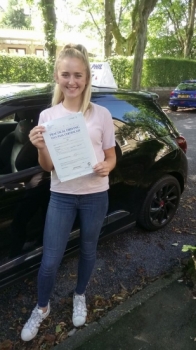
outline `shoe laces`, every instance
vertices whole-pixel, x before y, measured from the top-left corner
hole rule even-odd
[[[39,308],[37,306],[32,312],[32,313],[28,321],[27,322],[26,327],[30,329],[31,330],[35,330],[33,329],[38,328],[43,319],[43,316],[41,310],[37,309]]]
[[[83,295],[75,295],[74,298],[74,312],[75,316],[81,316],[79,315],[85,316],[86,312],[86,307],[85,296]]]

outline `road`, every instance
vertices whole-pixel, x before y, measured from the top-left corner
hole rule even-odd
[[[196,109],[190,109],[192,110],[184,109],[179,110],[176,112],[172,112],[168,109],[163,110],[166,112],[173,122],[182,135],[186,138],[188,146],[187,153],[188,162],[189,166],[188,177],[188,193],[186,190],[185,194],[185,198],[191,192],[194,197],[196,193],[195,187],[196,183]],[[194,204],[194,208],[195,210],[195,206]]]
[[[183,244],[196,244],[196,215],[195,211],[196,195],[196,140],[195,136],[196,122],[196,111],[172,112],[165,110],[173,121],[177,128],[187,138],[188,148],[187,156],[189,163],[188,185],[183,194],[179,208],[172,222],[163,229],[156,232],[148,233],[137,227],[106,239],[99,244],[95,269],[87,290],[88,314],[88,323],[105,314],[110,309],[127,297],[135,293],[161,275],[168,273],[176,266],[181,266],[183,260],[190,255],[181,251]],[[71,320],[72,308],[72,301],[71,296],[75,286],[77,269],[78,256],[77,254],[64,260],[60,268],[57,279],[56,286],[51,299],[52,312],[48,322],[40,331],[35,343],[37,347],[32,347],[32,343],[26,344],[19,342],[20,331],[36,302],[36,275],[32,275],[22,281],[20,281],[0,292],[0,322],[1,326],[0,335],[0,345],[4,340],[9,340],[15,350],[40,349],[45,337],[41,336],[48,333],[54,336],[64,339],[69,331],[73,328]],[[61,332],[55,334],[57,325],[61,326]],[[46,345],[45,349],[51,348]]]

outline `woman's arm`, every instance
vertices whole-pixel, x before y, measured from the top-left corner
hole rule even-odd
[[[94,171],[100,176],[108,176],[112,169],[115,167],[116,163],[116,158],[115,147],[113,147],[106,150],[104,150],[105,158],[105,160],[104,161],[97,164],[93,167]]]
[[[41,167],[46,171],[50,172],[54,167],[50,156],[47,148],[42,134],[45,130],[46,129],[42,126],[36,126],[30,131],[29,138],[32,143],[38,150],[38,160]]]

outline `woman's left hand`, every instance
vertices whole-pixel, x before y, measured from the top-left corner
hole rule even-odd
[[[115,149],[113,146],[112,148],[105,150],[104,151],[105,156],[105,160],[101,162],[100,162],[93,167],[93,169],[97,174],[98,175],[102,177],[107,176],[108,176],[111,170],[115,167],[116,163],[116,156]]]
[[[101,162],[97,164],[93,167],[93,169],[97,174],[98,175],[102,177],[110,175],[109,174],[110,169],[108,164],[107,161],[102,161],[104,162]]]

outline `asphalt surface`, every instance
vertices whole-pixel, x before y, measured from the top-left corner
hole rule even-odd
[[[195,185],[196,179],[196,142],[195,138],[196,120],[196,111],[179,113],[169,113],[175,124],[187,139],[188,143],[188,149],[187,156],[189,160],[189,170],[188,185],[182,197],[179,209],[172,222],[163,229],[152,233],[148,233],[136,227],[109,238],[99,244],[96,265],[87,292],[88,314],[87,325],[78,330],[74,329],[71,321],[72,311],[72,303],[71,296],[75,286],[77,269],[78,255],[66,258],[60,266],[55,289],[51,299],[51,314],[42,326],[35,340],[28,343],[20,342],[20,331],[36,302],[36,274],[0,291],[0,350],[25,350],[58,349],[62,344],[62,349],[68,349],[68,345],[81,334],[85,334],[92,325],[96,326],[114,310],[130,300],[137,298],[141,304],[141,293],[145,292],[161,280],[168,280],[162,277],[169,274],[178,268],[181,274],[184,259],[189,258],[190,254],[181,252],[183,244],[195,244],[196,238],[196,215],[195,211],[196,195],[196,189]],[[151,350],[174,349],[170,347],[162,348],[152,344]],[[117,350],[126,349],[115,340],[112,349],[118,344]],[[185,288],[189,296],[190,291],[185,285],[175,282],[181,289]],[[148,349],[148,343],[142,345],[138,343],[138,349]],[[130,334],[135,336],[137,329],[131,328]],[[132,318],[127,323],[134,324]],[[190,337],[194,337],[194,332],[190,332]],[[84,336],[83,343],[89,339]],[[138,323],[138,332],[142,329]],[[193,349],[187,346],[181,349]],[[156,297],[151,295],[149,300]],[[113,333],[117,333],[118,326]],[[194,302],[191,306],[194,311]],[[102,345],[102,349],[108,349]],[[111,325],[107,324],[110,330]],[[91,346],[92,350],[96,349]],[[163,323],[160,327],[164,327]]]
[[[55,347],[54,350],[131,350],[186,350],[194,350],[196,338],[196,302],[192,297],[191,293],[187,286],[180,281],[180,270],[169,277],[160,279],[119,306],[98,322],[94,323],[82,331],[80,331],[74,336],[70,338],[65,342]]]

